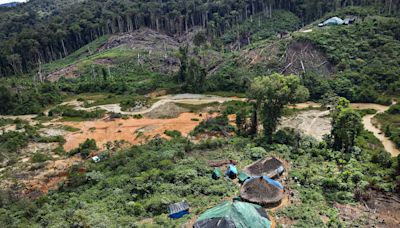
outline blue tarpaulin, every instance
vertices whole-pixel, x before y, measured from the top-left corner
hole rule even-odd
[[[187,214],[189,214],[189,206],[187,202],[186,201],[182,201],[182,202],[175,203],[168,206],[169,217],[173,219],[177,219],[182,217]]]
[[[282,184],[277,181],[274,180],[266,176],[262,176],[264,177],[262,178],[270,184],[281,189],[283,189],[284,188]],[[260,178],[260,176],[254,176],[256,177],[252,177],[248,179],[244,182],[244,185],[249,181],[256,178]]]
[[[236,166],[232,164],[229,164],[228,166],[225,174],[231,178],[236,178],[236,177],[238,173]]]

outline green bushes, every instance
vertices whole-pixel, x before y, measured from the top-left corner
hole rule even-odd
[[[225,115],[221,115],[216,117],[207,119],[200,122],[200,123],[191,133],[192,135],[205,134],[223,134],[223,135],[228,133],[234,131],[234,130],[233,126],[229,125],[229,121],[227,116]]]
[[[81,143],[78,148],[74,149],[69,152],[69,155],[72,156],[76,154],[80,154],[82,158],[87,158],[90,154],[92,152],[98,149],[96,143],[97,142],[93,139],[86,139],[85,142]]]
[[[396,145],[399,149],[400,147],[400,104],[395,104],[390,107],[385,113],[380,113],[375,116],[376,120],[377,120],[382,131],[384,132],[385,136],[389,137]]]
[[[105,111],[100,109],[93,111],[87,112],[89,111],[80,110],[76,110],[73,108],[69,106],[59,106],[50,110],[48,115],[51,116],[61,116],[65,118],[63,119],[70,120],[78,120],[78,121],[82,119],[94,119],[103,117],[105,113]]]
[[[51,157],[45,154],[38,152],[34,154],[31,158],[31,162],[36,163],[44,162],[51,159]]]
[[[25,132],[21,132],[11,131],[0,135],[0,150],[11,153],[10,152],[16,153],[17,152],[28,145],[28,140],[29,140],[28,136]]]
[[[2,104],[0,108],[0,114],[11,114],[18,115],[39,113],[44,107],[61,102],[63,97],[60,90],[56,85],[49,83],[35,83],[31,81],[22,78],[12,79],[17,81],[16,82],[8,83],[3,81],[0,83],[5,83],[0,88],[0,104]]]
[[[181,132],[180,132],[176,130],[171,130],[173,131],[169,130],[165,130],[164,133],[166,135],[172,138],[177,138],[182,136]]]
[[[371,17],[362,22],[358,21],[355,25],[330,27],[326,29],[315,29],[310,33],[298,33],[295,38],[302,41],[311,42],[327,54],[330,61],[336,65],[339,71],[337,77],[330,81],[330,86],[335,93],[356,102],[373,102],[384,103],[391,102],[378,96],[383,92],[390,93],[397,93],[392,85],[399,82],[400,67],[399,58],[400,42],[398,38],[399,20],[394,18],[375,17]],[[317,81],[316,87],[310,91],[312,96],[317,96],[321,86]],[[337,42],[338,38],[344,42]],[[374,33],[369,32],[374,30]]]

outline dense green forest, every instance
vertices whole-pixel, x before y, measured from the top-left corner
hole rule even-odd
[[[228,0],[222,1],[207,1],[203,0],[187,1],[127,1],[109,1],[99,0],[77,1],[69,1],[33,0],[14,8],[0,12],[0,76],[4,76],[28,72],[45,62],[52,61],[64,57],[88,43],[103,35],[132,31],[141,27],[148,27],[158,31],[163,31],[170,34],[182,34],[195,26],[206,28],[209,36],[220,36],[228,29],[249,18],[258,13],[262,13],[271,17],[274,10],[283,9],[290,11],[297,15],[304,23],[308,23],[320,17],[326,13],[348,6],[360,5],[378,7],[380,13],[388,15],[394,15],[399,13],[399,2],[395,0],[368,1],[364,0],[340,1],[296,1],[257,0],[235,1]]]
[[[374,102],[384,104],[391,104],[391,97],[399,95],[398,89],[400,70],[399,56],[400,50],[400,24],[398,18],[379,16],[379,9],[350,7],[326,15],[322,18],[333,16],[358,15],[359,19],[354,25],[317,29],[311,33],[294,32],[289,39],[278,39],[275,35],[281,31],[295,31],[300,27],[301,19],[289,11],[275,10],[270,18],[262,13],[255,14],[254,19],[249,18],[207,41],[206,34],[200,32],[196,33],[196,46],[192,48],[153,51],[151,57],[146,50],[127,50],[123,48],[115,48],[96,53],[89,51],[98,49],[107,42],[108,36],[103,36],[64,58],[42,65],[40,73],[34,71],[24,80],[19,77],[8,77],[2,79],[3,88],[0,93],[0,98],[4,104],[0,109],[1,114],[19,114],[40,113],[46,106],[59,103],[65,94],[78,94],[84,92],[108,92],[132,96],[146,93],[163,88],[175,93],[180,92],[195,92],[228,91],[246,92],[252,79],[257,76],[283,71],[289,64],[281,58],[289,58],[288,53],[293,50],[293,45],[299,44],[305,47],[310,44],[326,58],[325,62],[332,66],[326,73],[313,68],[297,72],[302,75],[302,84],[308,88],[311,100],[319,100],[325,95],[336,94],[355,102]],[[78,78],[62,79],[55,83],[46,82],[45,76],[57,70],[70,67],[74,66]],[[242,59],[247,52],[259,52],[263,61],[252,65]],[[165,54],[179,62],[179,72],[174,72],[174,66],[164,62]],[[97,60],[110,59],[113,66],[97,64]],[[236,51],[226,51],[232,45],[241,49]],[[139,63],[136,56],[144,56],[144,63]],[[319,59],[304,59],[305,63],[315,61]],[[317,22],[313,22],[309,26],[315,26]],[[153,64],[159,64],[155,70]]]

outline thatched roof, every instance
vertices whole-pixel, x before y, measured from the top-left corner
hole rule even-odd
[[[267,158],[259,160],[250,165],[246,167],[245,167],[243,171],[247,173],[251,176],[267,176],[271,178],[274,178],[280,175],[281,175],[284,170],[283,161],[275,157],[267,157]]]
[[[283,197],[283,187],[280,183],[269,178],[265,176],[254,177],[246,180],[240,190],[240,197],[245,200],[250,202],[259,204],[263,205],[274,204],[280,202]]]

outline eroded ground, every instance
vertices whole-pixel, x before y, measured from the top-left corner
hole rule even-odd
[[[149,107],[144,107],[139,110],[123,112],[118,104],[111,104],[88,108],[84,108],[82,103],[75,100],[65,103],[79,109],[88,110],[96,108],[101,108],[109,111],[133,116],[139,114],[144,118],[110,119],[109,118],[80,122],[65,122],[58,119],[43,123],[44,127],[39,131],[46,136],[63,136],[66,141],[63,147],[67,152],[77,147],[88,138],[95,139],[100,150],[105,148],[106,142],[123,141],[128,145],[140,144],[157,137],[169,138],[164,134],[166,130],[178,130],[186,137],[201,121],[212,116],[212,111],[218,111],[222,103],[234,100],[244,101],[245,99],[192,94],[181,94],[179,95],[166,95],[159,97],[157,101]],[[69,157],[64,154],[57,154],[53,151],[58,145],[33,143],[25,149],[19,161],[11,167],[5,167],[0,170],[0,175],[4,178],[0,187],[9,187],[19,183],[18,187],[22,192],[33,195],[39,192],[46,192],[51,189],[56,189],[60,183],[66,179],[67,171],[72,165],[81,163],[82,159],[78,156]],[[311,102],[306,102],[291,107],[298,109],[305,109],[292,116],[283,118],[280,127],[291,127],[297,129],[306,134],[321,140],[324,135],[329,133],[331,129],[329,111],[319,109],[321,105]],[[371,124],[372,115],[366,115],[363,120],[366,129],[372,131],[386,145],[385,140],[379,130]],[[38,151],[48,154],[52,160],[37,164],[30,161],[30,157]],[[382,112],[389,107],[372,104],[352,104],[352,108],[361,109],[372,108]],[[183,108],[178,104],[202,105],[202,109],[195,113]],[[18,117],[30,122],[37,125],[37,121],[31,119],[36,116],[22,116]],[[64,129],[67,126],[77,130],[72,132]],[[7,126],[11,131],[16,126]],[[230,116],[230,120],[234,122],[234,116]],[[9,118],[18,118],[16,117],[5,117]]]

